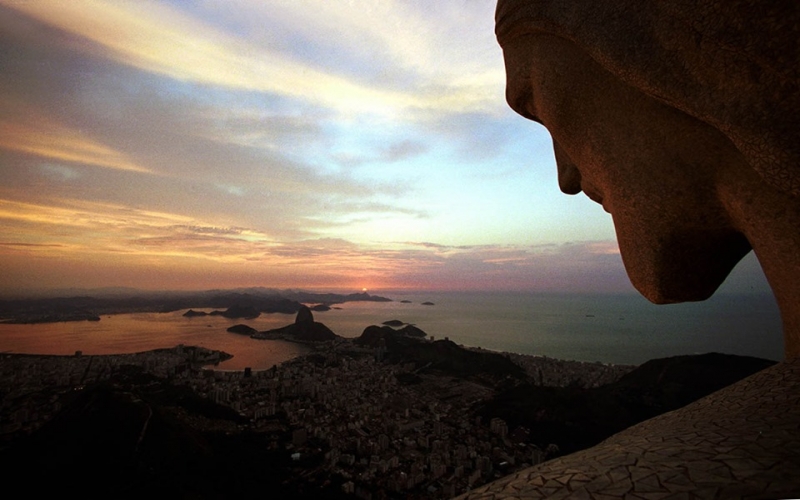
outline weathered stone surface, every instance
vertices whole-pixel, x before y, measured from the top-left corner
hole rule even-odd
[[[796,498],[800,496],[800,375],[800,359],[776,365],[686,407],[649,420],[619,433],[593,448],[552,460],[476,489],[460,498],[484,498],[490,494],[502,498],[538,498],[539,487],[531,491],[530,486],[563,484],[557,493],[570,492],[569,498],[623,498],[628,491],[653,499],[660,493],[688,493],[704,499],[718,490],[726,493],[721,498],[752,496],[766,498]],[[647,450],[654,446],[677,459],[670,461],[649,453],[631,454],[632,449]],[[732,446],[739,458],[728,458]],[[718,440],[704,439],[709,434],[719,436]],[[563,482],[568,469],[572,474],[568,482]],[[628,465],[620,469],[620,456]]]
[[[499,42],[530,33],[547,33],[572,41],[618,79],[724,132],[757,170],[773,185],[796,195],[800,194],[800,144],[796,139],[800,126],[798,82],[800,78],[800,38],[797,31],[800,14],[796,2],[741,0],[582,0],[566,2],[559,0],[499,0],[496,17]]]
[[[713,498],[750,497],[783,498],[800,496],[800,296],[800,16],[798,2],[742,0],[499,0],[495,28],[505,56],[508,104],[521,115],[544,124],[552,134],[560,187],[567,195],[583,192],[612,215],[625,267],[635,287],[653,303],[703,300],[712,294],[742,257],[754,249],[775,295],[783,318],[787,361],[679,410],[654,418],[620,433],[593,448],[546,463],[474,491],[468,498],[540,498],[541,487],[518,496],[520,483],[530,486],[537,475],[545,485],[564,475],[565,469],[578,469],[594,480],[563,486],[575,498],[584,489],[589,498]]]
[[[572,195],[582,191],[612,214],[625,267],[634,286],[652,302],[663,303],[705,299],[715,291],[742,257],[754,249],[772,287],[784,319],[787,357],[800,355],[800,210],[800,38],[796,30],[800,22],[800,5],[795,2],[634,0],[609,1],[500,0],[497,11],[497,32],[506,63],[508,104],[521,115],[542,122],[552,134],[561,190]]]

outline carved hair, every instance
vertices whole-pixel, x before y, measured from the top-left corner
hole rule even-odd
[[[570,40],[623,82],[718,129],[728,137],[766,182],[785,192],[800,197],[800,1],[794,0],[499,0],[496,13],[496,34],[501,45],[511,38],[542,33],[558,36]]]

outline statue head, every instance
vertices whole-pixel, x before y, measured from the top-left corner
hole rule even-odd
[[[546,125],[553,138],[560,187],[566,194],[584,193],[612,214],[625,267],[635,287],[653,302],[703,300],[712,294],[739,260],[755,246],[763,267],[765,257],[773,264],[787,264],[786,243],[782,257],[768,251],[788,230],[760,230],[756,219],[772,217],[781,210],[800,214],[800,52],[798,48],[800,9],[794,2],[742,0],[717,1],[649,0],[499,0],[496,31],[506,62],[508,103],[518,114]],[[795,243],[800,242],[800,225],[787,225]]]

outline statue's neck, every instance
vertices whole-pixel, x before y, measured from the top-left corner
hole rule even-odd
[[[720,192],[731,216],[738,228],[749,240],[775,295],[781,314],[784,330],[785,355],[787,360],[800,357],[800,199],[767,187],[753,171],[740,175],[739,180],[746,181],[728,185],[729,189],[721,188]]]
[[[773,248],[769,242],[757,242],[751,239],[756,254],[774,293],[782,317],[786,360],[800,358],[800,254],[800,241],[796,241],[793,245],[782,242],[776,242]],[[800,227],[800,220],[796,220],[795,231]]]

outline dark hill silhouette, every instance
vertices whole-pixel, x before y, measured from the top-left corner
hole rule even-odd
[[[4,471],[18,471],[39,480],[27,480],[26,491],[41,494],[48,491],[61,493],[74,487],[87,488],[94,497],[129,498],[158,486],[169,486],[167,491],[177,488],[172,479],[192,475],[191,470],[204,470],[212,453],[210,443],[187,427],[165,418],[159,408],[140,399],[136,395],[107,386],[84,391],[53,420],[36,433],[3,454],[0,460]],[[203,491],[202,474],[198,474],[199,482],[187,482],[178,493],[197,494]],[[13,473],[6,478],[21,477]]]
[[[387,346],[391,343],[396,343],[395,336],[397,331],[392,328],[387,326],[382,327],[371,325],[366,328],[359,337],[354,339],[353,342],[357,345],[368,347],[378,347],[380,341],[382,338]]]
[[[404,362],[413,361],[420,367],[424,366],[459,377],[488,376],[497,381],[510,377],[518,379],[525,378],[524,370],[500,354],[487,351],[480,352],[466,349],[448,340],[441,340],[433,342],[422,340],[426,333],[412,325],[396,330],[388,326],[377,326],[373,325],[366,328],[360,337],[353,340],[358,345],[376,348],[383,342],[389,362]]]
[[[497,417],[505,419],[510,428],[522,425],[530,429],[530,440],[541,447],[551,443],[556,443],[564,454],[587,448],[630,426],[668,411],[675,410],[774,364],[776,362],[758,358],[711,353],[702,355],[670,357],[648,361],[613,383],[595,389],[583,389],[575,387],[543,387],[525,383],[499,393],[495,398],[475,409],[476,413],[487,419]]]
[[[398,330],[401,333],[406,336],[412,337],[423,338],[427,337],[427,333],[417,327],[409,324]]]
[[[23,491],[32,498],[55,495],[62,497],[73,495],[82,498],[180,498],[219,499],[252,496],[268,492],[276,498],[314,498],[321,490],[303,492],[302,485],[285,483],[297,465],[285,449],[271,452],[267,436],[262,433],[199,432],[183,421],[183,414],[225,422],[234,427],[244,420],[233,410],[196,396],[187,389],[177,388],[152,377],[130,374],[113,381],[81,392],[50,422],[33,434],[16,442],[0,453],[5,487],[12,491]],[[339,498],[340,492],[325,491],[325,498]]]
[[[411,341],[405,344],[404,354],[421,363],[430,363],[431,367],[461,377],[468,377],[478,375],[487,375],[498,380],[510,377],[515,378],[523,378],[525,374],[523,369],[501,354],[484,351],[480,352],[466,349],[449,340],[438,340],[434,342]]]
[[[272,334],[277,334],[284,335],[293,339],[305,341],[325,341],[334,340],[340,337],[322,323],[314,321],[312,311],[306,306],[302,304],[299,309],[294,323],[277,329],[269,330],[263,333],[267,335]]]
[[[223,311],[213,311],[210,315],[219,315],[229,319],[237,319],[241,318],[246,319],[256,319],[261,313],[260,308],[254,305],[240,304],[236,304]]]
[[[244,335],[252,335],[258,332],[257,330],[247,325],[242,324],[238,324],[228,328],[227,331],[233,333]]]
[[[364,329],[360,337],[354,339],[354,344],[371,347],[378,347],[379,340],[383,339],[387,347],[396,345],[402,337],[412,337],[423,338],[427,336],[425,332],[418,328],[411,325],[407,325],[403,328],[397,329],[387,326],[380,326],[372,325]]]

